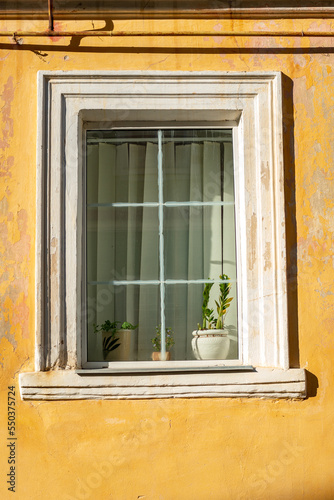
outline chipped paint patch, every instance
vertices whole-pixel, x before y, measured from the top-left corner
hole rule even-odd
[[[265,165],[262,161],[261,168],[261,180],[266,190],[268,190],[270,185],[270,171],[268,163],[268,161]]]
[[[58,270],[58,253],[57,238],[53,237],[51,241],[51,246],[50,250],[51,256],[51,275],[53,276],[57,276]]]
[[[271,244],[270,242],[266,242],[265,244],[264,263],[264,269],[265,271],[271,269],[272,265],[271,258]]]
[[[216,44],[221,44],[223,42],[224,38],[225,37],[219,36],[215,37],[214,35],[213,39]],[[213,27],[214,32],[215,31],[220,32],[222,31],[222,25],[219,23]]]
[[[126,423],[126,420],[125,419],[111,418],[107,418],[109,419],[105,419],[105,423],[107,424],[111,424],[112,425]]]
[[[62,30],[62,23],[60,22],[55,21],[54,24],[54,31],[57,32],[61,32]],[[61,40],[64,40],[65,38],[61,36],[51,36],[49,37],[52,43],[57,42]]]
[[[0,148],[3,149],[8,148],[10,144],[10,140],[13,136],[13,130],[14,124],[13,119],[11,116],[11,110],[12,102],[14,98],[14,94],[13,77],[9,76],[4,86],[3,91],[1,95],[1,99],[4,103],[1,109],[1,120],[3,124],[2,129],[2,137],[0,137]]]
[[[6,361],[15,350],[17,346],[17,342],[13,339],[7,339],[4,335],[0,335],[0,365],[3,369],[6,365]]]
[[[29,277],[29,269],[30,237],[27,233],[27,215],[26,211],[22,209],[17,212],[16,216],[11,212],[8,211],[8,201],[6,197],[3,197],[0,203],[0,224],[1,246],[0,260],[1,278],[0,289],[1,293],[0,302],[0,326],[1,336],[6,338],[16,347],[15,335],[19,334],[24,338],[29,338],[29,308],[27,304]]]
[[[250,246],[250,250],[249,269],[253,271],[256,261],[256,250],[257,242],[256,244],[257,236],[257,218],[255,213],[253,213],[253,214],[250,221],[250,240],[251,242]]]
[[[11,170],[14,164],[14,158],[11,156],[7,157],[9,158],[3,158],[5,157],[1,156],[0,163],[0,177],[7,178],[8,178],[12,177],[12,173]]]

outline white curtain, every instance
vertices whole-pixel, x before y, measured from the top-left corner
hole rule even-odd
[[[114,207],[113,203],[153,203],[158,201],[157,144],[150,142],[139,144],[130,142],[119,145],[102,142],[95,144],[88,144],[87,151],[87,243],[88,360],[102,360],[101,342],[93,332],[93,324],[100,324],[107,320],[129,321],[140,326],[136,329],[138,360],[148,360],[152,351],[151,339],[155,334],[155,327],[160,324],[160,290],[158,285],[148,284],[110,285],[111,281],[131,280],[136,281],[159,280],[159,253],[158,208],[150,206]],[[235,234],[233,205],[223,206],[192,206],[164,207],[165,268],[167,280],[191,280],[211,278],[217,279],[222,272],[235,279]],[[232,145],[228,143],[205,141],[182,144],[171,141],[163,144],[164,201],[190,202],[234,201]],[[201,320],[201,311],[203,284],[167,284],[166,289],[166,326],[173,328],[175,335],[175,345],[173,349],[173,359],[192,359],[190,340],[192,331]],[[236,327],[236,305],[230,317]]]

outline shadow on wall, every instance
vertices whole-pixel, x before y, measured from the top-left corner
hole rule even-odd
[[[33,52],[37,52],[48,51],[43,55],[48,56],[47,52],[67,52],[90,53],[105,53],[140,54],[144,53],[155,54],[211,54],[225,55],[256,54],[274,54],[278,55],[301,54],[334,54],[334,47],[314,47],[296,48],[292,47],[284,48],[271,47],[265,48],[252,47],[242,48],[232,48],[222,45],[218,48],[210,47],[206,48],[202,47],[184,47],[164,46],[152,46],[156,43],[156,39],[152,36],[152,45],[143,46],[141,43],[143,37],[138,37],[137,45],[129,46],[90,46],[81,46],[75,39],[90,38],[81,36],[79,37],[72,37],[69,44],[56,45],[42,44],[29,44],[27,39],[21,44],[13,42],[9,44],[0,42],[0,48],[8,50],[29,50]],[[112,42],[112,36],[109,39],[104,37],[103,40],[107,40],[108,44]]]
[[[293,81],[284,74],[282,75],[283,111],[283,146],[284,168],[284,181],[286,236],[287,272],[288,317],[289,347],[290,367],[300,367],[299,350],[298,325],[298,300],[297,277],[298,270],[297,265],[297,237],[296,214],[296,195],[295,172],[295,155],[294,132],[293,95]]]
[[[306,370],[306,388],[307,398],[314,397],[318,396],[317,395],[317,390],[319,386],[318,379],[315,375]]]

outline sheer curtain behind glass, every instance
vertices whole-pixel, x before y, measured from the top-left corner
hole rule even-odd
[[[153,349],[151,339],[155,334],[155,327],[161,323],[160,298],[161,286],[165,287],[165,324],[174,330],[175,344],[172,351],[172,359],[193,359],[190,342],[192,332],[201,320],[203,279],[218,279],[220,274],[225,273],[233,280],[234,296],[236,298],[236,283],[233,167],[231,131],[188,130],[164,131],[162,143],[158,144],[157,130],[128,130],[127,131],[89,132],[87,136],[87,305],[88,361],[102,360],[102,344],[100,336],[94,333],[94,324],[100,324],[107,320],[127,321],[140,326],[135,332],[136,346],[134,359],[149,360]],[[163,199],[159,199],[158,178],[158,147],[162,147]],[[236,331],[236,299],[226,321]],[[159,203],[163,205],[163,230],[159,232]],[[160,258],[164,258],[165,276],[162,284],[160,280]],[[237,334],[233,348],[230,357],[237,357]],[[164,236],[163,255],[159,249],[159,239]]]

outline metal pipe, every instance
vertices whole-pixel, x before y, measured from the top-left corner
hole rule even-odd
[[[321,32],[315,31],[284,31],[280,32],[266,31],[247,31],[243,32],[225,31],[220,32],[216,31],[167,31],[163,32],[157,31],[153,32],[137,31],[105,31],[101,30],[89,31],[60,31],[46,30],[41,32],[27,31],[17,31],[13,32],[5,31],[0,31],[0,37],[11,36],[15,38],[20,37],[48,37],[52,36],[61,37],[83,37],[87,36],[92,37],[96,36],[99,37],[103,36],[110,37],[172,37],[191,36],[195,37],[202,36],[227,37],[334,37],[334,31],[325,31]]]
[[[54,31],[54,27],[53,12],[53,0],[48,0],[48,17],[49,23],[48,30],[50,31]]]

